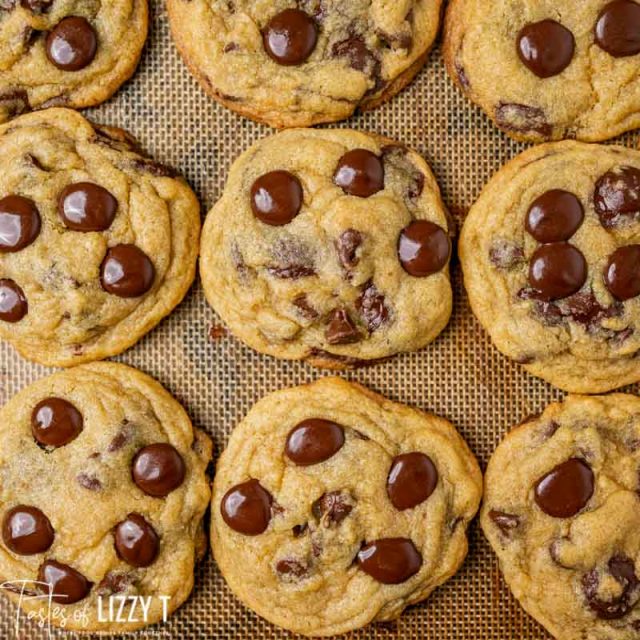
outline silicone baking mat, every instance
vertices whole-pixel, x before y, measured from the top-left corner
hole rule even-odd
[[[407,403],[447,417],[458,427],[485,469],[488,458],[509,427],[563,395],[506,360],[492,346],[471,312],[464,293],[459,265],[453,260],[455,306],[450,325],[434,343],[421,352],[395,357],[389,362],[343,374],[397,401]],[[152,28],[139,71],[108,103],[87,113],[92,120],[129,129],[152,156],[179,169],[196,191],[206,213],[220,195],[231,163],[240,152],[272,130],[231,113],[207,97],[186,70],[171,41],[164,1],[151,0]],[[187,409],[195,425],[207,431],[215,441],[216,455],[225,447],[230,431],[260,397],[279,388],[309,382],[327,373],[302,363],[281,361],[255,353],[228,334],[207,305],[200,284],[196,283],[181,306],[164,322],[118,360],[139,368],[161,381]],[[433,168],[458,227],[485,183],[502,164],[525,148],[498,132],[481,112],[466,101],[446,76],[438,47],[411,87],[382,107],[338,125],[372,131],[404,142],[424,155]],[[476,523],[470,529],[470,554],[459,573],[424,602],[407,610],[397,622],[369,626],[346,636],[355,640],[542,640],[550,637],[519,608],[501,577],[496,560]],[[240,640],[272,640],[295,637],[263,621],[234,598],[209,555],[196,569],[196,584],[190,599],[167,622],[127,636],[141,638]],[[22,360],[7,344],[0,344],[0,403],[50,371]],[[49,638],[49,630],[22,621],[16,630],[16,610],[4,597],[0,598],[0,638],[30,640]],[[77,638],[76,633],[52,631],[52,637]],[[626,136],[622,142],[635,146],[636,136]]]

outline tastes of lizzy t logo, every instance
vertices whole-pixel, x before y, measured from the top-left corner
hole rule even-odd
[[[19,638],[23,616],[33,622],[39,627],[47,630],[49,638],[53,638],[52,632],[53,627],[66,628],[69,624],[76,629],[86,629],[90,626],[89,604],[77,607],[72,612],[54,602],[53,598],[65,597],[54,593],[51,584],[30,580],[13,580],[0,583],[0,589],[7,590],[19,596],[15,622],[15,633]],[[137,623],[146,624],[154,621],[150,620],[150,613],[153,602],[156,598],[161,603],[163,623],[167,621],[170,596],[144,596],[115,594],[107,597],[98,597],[95,612],[95,622],[105,624],[130,624]],[[41,600],[41,605],[36,610],[23,613],[22,608],[23,603]]]

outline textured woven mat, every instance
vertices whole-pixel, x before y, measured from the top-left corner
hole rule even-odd
[[[441,414],[454,422],[484,466],[506,430],[529,414],[539,410],[562,394],[525,373],[498,353],[472,315],[464,294],[459,266],[454,263],[455,307],[450,325],[433,344],[422,352],[394,358],[388,363],[345,374],[390,398]],[[90,119],[128,129],[154,157],[175,167],[185,174],[207,211],[219,197],[233,157],[271,130],[232,114],[208,98],[191,78],[172,45],[164,2],[152,0],[152,31],[139,71],[109,103],[89,112]],[[311,381],[325,373],[304,364],[280,361],[255,353],[218,328],[220,323],[206,303],[198,283],[171,317],[119,359],[156,377],[185,405],[195,424],[212,434],[217,452],[223,449],[232,428],[261,396],[281,388]],[[384,107],[340,125],[376,132],[404,142],[422,153],[432,165],[459,228],[468,209],[494,171],[524,148],[497,131],[479,110],[467,103],[447,78],[438,49],[413,84]],[[476,523],[470,529],[470,555],[458,574],[423,603],[410,609],[395,623],[371,626],[347,636],[354,639],[407,640],[545,640],[549,637],[515,602],[501,577],[497,563]],[[195,590],[186,604],[166,623],[132,635],[137,638],[213,639],[220,640],[243,639],[268,640],[294,637],[257,617],[234,598],[209,556],[197,569]],[[0,403],[49,371],[20,359],[7,344],[0,345]],[[23,623],[15,630],[16,609],[0,598],[0,639],[38,640],[50,637],[47,631]],[[80,637],[54,631],[53,637]],[[624,143],[635,144],[634,136],[626,136]]]

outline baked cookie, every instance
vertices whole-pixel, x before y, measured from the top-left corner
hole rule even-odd
[[[205,434],[194,429],[185,411],[158,382],[134,369],[115,363],[95,363],[61,372],[32,384],[17,395],[0,411],[0,510],[2,521],[0,548],[0,581],[2,589],[28,614],[39,616],[67,629],[121,633],[163,620],[186,600],[193,586],[194,562],[205,553],[206,541],[202,520],[211,495],[205,471],[211,457],[211,442]],[[131,596],[143,597],[148,604],[147,618],[136,622],[109,620],[109,613],[125,601],[141,619],[140,599],[132,605]]]
[[[482,0],[451,0],[446,18],[444,56],[449,74],[469,98],[483,109],[504,132],[517,139],[536,142],[572,138],[588,141],[604,140],[640,126],[640,3],[632,0],[559,0],[505,0],[489,2]]]
[[[0,336],[12,343],[24,357],[49,365],[66,366],[112,356],[128,348],[169,313],[182,299],[194,278],[200,222],[198,200],[186,184],[170,169],[140,154],[132,139],[122,130],[92,125],[74,110],[51,109],[23,116],[0,127]]]
[[[467,216],[458,246],[471,307],[499,350],[523,365],[528,371],[565,390],[584,393],[603,392],[640,380],[640,243],[640,152],[631,149],[590,145],[570,141],[543,145],[527,151],[509,163],[490,181]]]
[[[564,403],[551,404],[542,415],[532,417],[509,434],[496,450],[487,468],[481,521],[483,529],[499,559],[504,576],[513,593],[524,608],[559,640],[637,640],[640,629],[640,505],[639,501],[640,437],[640,401],[635,395],[613,394],[599,397],[568,396]]]
[[[98,104],[110,97],[133,73],[137,65],[147,36],[148,18],[147,0],[117,0],[88,2],[80,0],[0,0],[0,123],[24,112],[50,106],[86,107]]]
[[[452,298],[448,269],[450,250],[447,215],[434,178],[424,159],[405,147],[383,138],[348,130],[291,130],[260,141],[240,157],[232,167],[223,196],[209,214],[204,225],[201,252],[201,273],[207,299],[235,334],[254,349],[280,358],[306,359],[319,366],[343,368],[421,348],[436,338],[450,318]]]
[[[324,378],[314,383],[273,393],[257,403],[235,430],[218,463],[212,499],[212,546],[217,563],[231,588],[244,603],[271,622],[295,632],[313,636],[341,634],[371,622],[397,618],[407,606],[422,600],[457,571],[467,553],[466,527],[478,509],[482,491],[482,476],[475,458],[453,426],[444,419],[390,401],[358,385],[335,378]]]
[[[187,65],[205,90],[223,105],[243,115],[276,127],[297,127],[346,119],[357,109],[371,109],[386,101],[405,87],[421,69],[438,32],[442,0],[403,0],[393,3],[382,0],[358,0],[347,2],[336,0],[279,0],[268,2],[253,0],[168,0],[167,4],[173,37]]]

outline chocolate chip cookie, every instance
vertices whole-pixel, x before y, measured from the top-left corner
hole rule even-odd
[[[211,209],[204,226],[201,253],[201,271],[206,297],[234,333],[254,349],[282,358],[305,359],[319,366],[345,368],[420,348],[434,340],[447,323],[451,312],[452,297],[448,268],[451,247],[446,214],[435,179],[424,160],[406,147],[379,137],[348,130],[295,130],[277,134],[254,145],[233,164],[222,199]]]
[[[445,30],[445,60],[450,75],[467,96],[484,110],[502,130],[518,140],[540,141],[573,138],[586,141],[602,141],[640,126],[640,3],[633,0],[597,0],[542,2],[535,0],[505,0],[488,3],[483,0],[452,0],[449,5]]]
[[[309,385],[279,391],[261,400],[234,431],[217,467],[212,502],[212,546],[216,560],[230,587],[243,602],[270,621],[294,632],[312,636],[340,634],[376,621],[396,619],[408,605],[421,601],[457,571],[467,552],[466,527],[478,509],[483,479],[475,458],[453,426],[444,419],[390,401],[358,385],[335,378],[325,378]]]
[[[147,0],[117,0],[88,2],[77,0],[0,0],[0,123],[27,111],[53,106],[81,108],[99,104],[111,96],[134,72],[147,36],[148,16]]]
[[[393,3],[382,0],[313,0],[261,2],[254,0],[168,0],[167,4],[173,37],[186,63],[207,93],[227,107],[243,115],[276,127],[308,126],[316,123],[337,121],[348,117],[357,109],[371,109],[390,98],[406,86],[423,66],[438,31],[442,0],[403,0]]]
[[[0,547],[0,581],[3,591],[20,603],[25,613],[46,616],[51,605],[51,623],[70,629],[121,633],[162,620],[185,601],[193,587],[194,562],[205,553],[206,541],[202,521],[210,496],[209,483],[204,471],[212,455],[209,437],[193,428],[185,411],[157,382],[133,368],[113,363],[96,363],[67,370],[38,381],[17,394],[0,412],[0,516],[2,520]],[[146,619],[134,623],[109,620],[110,607],[125,601],[125,612],[130,610],[133,595],[149,603]],[[136,616],[141,617],[139,599]]]
[[[461,234],[460,253],[467,290],[473,311],[500,351],[524,365],[528,371],[565,390],[584,393],[603,392],[640,380],[640,246],[638,240],[640,220],[640,152],[629,148],[588,145],[569,141],[538,146],[518,156],[492,179],[470,211]]]
[[[631,395],[613,394],[599,397],[568,396],[564,403],[551,404],[541,415],[532,417],[509,434],[496,450],[489,464],[485,478],[485,492],[481,520],[483,529],[499,559],[507,583],[524,608],[558,639],[611,640],[633,640],[640,630],[640,506],[639,497],[640,441],[640,399]]]
[[[198,202],[190,188],[169,168],[143,156],[130,136],[121,130],[93,125],[72,109],[51,109],[22,116],[0,127],[0,336],[12,343],[24,357],[49,365],[68,366],[117,354],[136,342],[180,302],[194,279],[200,221]]]

